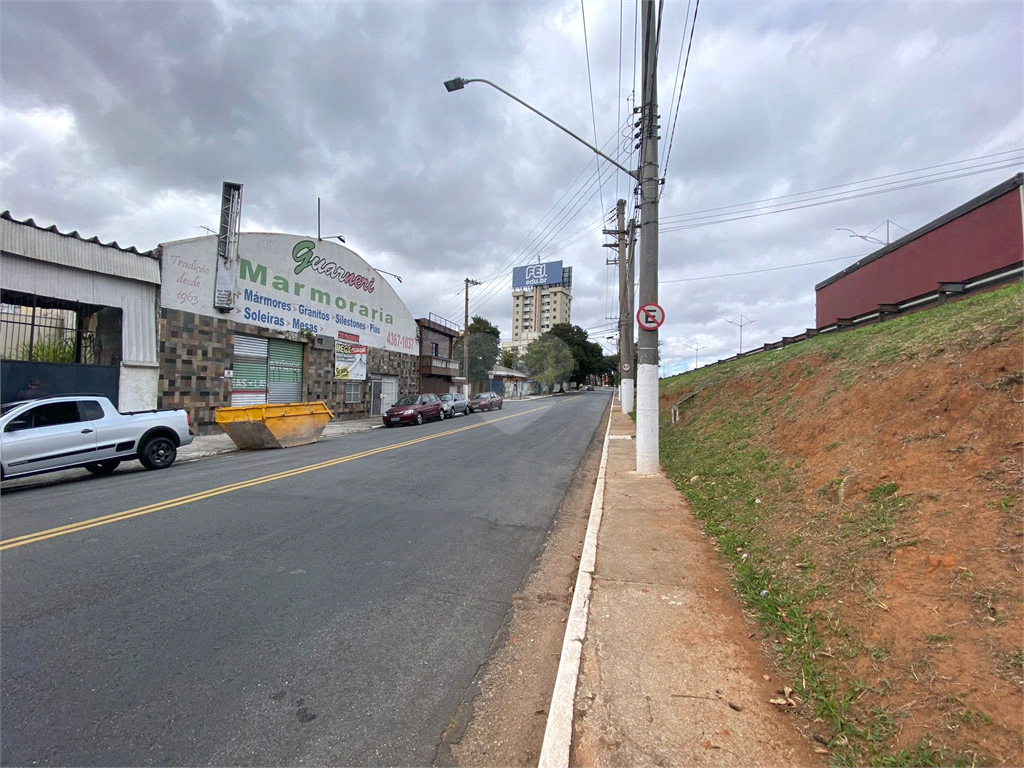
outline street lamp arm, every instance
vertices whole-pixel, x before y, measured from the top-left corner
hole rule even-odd
[[[641,180],[639,171],[630,170],[570,130],[531,105],[498,85],[488,80],[480,78],[465,79],[461,78],[456,78],[444,83],[449,92],[462,89],[467,84],[473,82],[480,82],[489,85],[532,111],[574,138],[598,155],[629,175],[636,180]]]

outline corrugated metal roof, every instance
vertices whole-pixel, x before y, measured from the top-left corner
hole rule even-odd
[[[156,258],[154,251],[140,251],[133,246],[126,248],[122,247],[115,240],[108,243],[102,243],[97,236],[88,239],[81,237],[77,231],[66,232],[61,232],[55,224],[48,227],[42,227],[36,224],[32,218],[24,220],[18,220],[13,217],[8,209],[0,213],[0,218],[8,221],[64,236],[80,240],[84,242],[94,243],[104,247],[111,248],[130,253]]]
[[[0,246],[5,252],[22,257],[159,285],[160,281],[160,261],[155,251],[140,252],[135,248],[123,248],[115,242],[103,243],[96,237],[85,239],[76,232],[63,233],[56,226],[40,227],[31,218],[21,221],[13,218],[8,211],[3,211],[0,216]]]
[[[817,284],[814,290],[819,290],[868,264],[950,222],[982,206],[1024,184],[1024,173],[1019,173],[1014,176],[914,231],[861,259],[848,267]]]

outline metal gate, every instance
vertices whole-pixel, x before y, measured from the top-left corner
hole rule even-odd
[[[371,379],[370,402],[370,416],[378,416],[382,415],[382,407],[381,409],[382,381],[379,379]]]
[[[5,403],[16,400],[19,392],[25,389],[30,381],[40,381],[42,391],[47,395],[77,394],[85,392],[107,396],[116,405],[119,401],[119,366],[86,365],[71,363],[53,363],[11,360],[3,360],[0,364],[0,401]]]
[[[268,344],[266,339],[262,339],[236,335],[234,347],[233,374],[231,386],[231,406],[255,405],[267,403],[268,369],[267,359],[268,355]]]
[[[383,377],[380,379],[371,379],[371,384],[370,395],[371,399],[370,406],[370,416],[376,416],[381,415],[397,401],[398,381],[396,377]]]
[[[293,403],[302,401],[303,345],[300,343],[271,339],[268,348],[267,403]]]

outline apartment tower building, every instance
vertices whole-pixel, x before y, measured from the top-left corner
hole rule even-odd
[[[512,340],[502,346],[518,349],[522,353],[530,343],[557,323],[571,323],[571,299],[572,267],[563,267],[561,261],[516,267],[513,273],[513,289]]]

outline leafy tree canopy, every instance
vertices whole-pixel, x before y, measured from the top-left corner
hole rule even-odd
[[[510,369],[515,368],[519,360],[519,356],[516,350],[509,348],[501,351],[500,358],[500,365]]]
[[[586,383],[589,377],[601,375],[605,371],[603,350],[600,344],[589,340],[587,332],[579,326],[563,323],[552,325],[550,333],[564,342],[569,349],[574,361],[574,365],[570,378],[572,382],[578,385]]]
[[[572,373],[574,365],[573,355],[568,346],[563,340],[550,333],[544,333],[529,345],[524,356],[524,361],[531,376],[534,380],[550,389],[560,385],[569,378]]]
[[[475,334],[485,334],[500,338],[500,332],[497,326],[496,326],[486,319],[480,316],[472,316],[468,329],[470,335]]]
[[[469,381],[474,382],[479,382],[487,380],[487,374],[493,367],[498,358],[499,352],[500,332],[497,326],[479,316],[473,316],[468,328],[468,335],[457,340],[455,346],[453,354],[456,360],[463,361],[464,357],[464,345],[468,338],[469,358]]]

